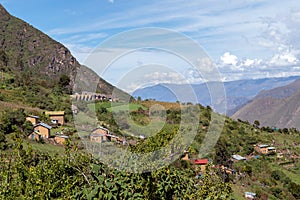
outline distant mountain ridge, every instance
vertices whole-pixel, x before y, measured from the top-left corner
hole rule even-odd
[[[299,78],[299,76],[294,76],[292,77],[288,77],[268,78],[248,80],[240,80],[228,82],[224,82],[224,86],[226,95],[227,109],[227,115],[230,115],[234,113],[236,109],[237,109],[245,104],[257,95],[260,91],[265,90],[271,89],[277,87],[283,86],[288,84]],[[131,96],[140,97],[143,99],[154,99],[160,101],[174,102],[178,100],[177,96],[186,96],[186,89],[187,85],[171,84],[160,84],[136,90]],[[194,103],[199,103],[205,106],[207,105],[211,105],[211,98],[206,83],[200,84],[192,84],[190,85],[193,89],[197,98],[197,102],[191,102]],[[224,97],[223,99],[217,99],[220,104],[225,101]],[[189,100],[189,98],[183,98],[183,100]],[[212,86],[216,83],[210,83]]]
[[[300,129],[300,79],[299,79],[285,86],[279,87],[269,90],[260,92],[253,100],[244,106],[235,113],[232,117],[236,119],[240,119],[251,123],[255,120],[258,120],[262,126],[266,126],[282,128],[285,127],[291,128],[294,127]]]

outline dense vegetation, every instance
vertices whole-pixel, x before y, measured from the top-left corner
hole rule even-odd
[[[100,199],[203,199],[207,198],[216,199],[227,199],[230,197],[231,189],[230,185],[225,183],[216,175],[214,171],[209,171],[200,179],[196,178],[197,172],[189,167],[183,167],[176,165],[167,166],[151,172],[141,173],[132,173],[119,171],[103,164],[84,151],[77,149],[78,144],[70,143],[66,143],[64,153],[51,155],[47,152],[32,149],[31,145],[27,141],[25,132],[33,125],[25,123],[25,115],[23,110],[4,111],[1,119],[2,125],[1,130],[9,141],[0,141],[5,145],[1,151],[0,174],[0,199],[15,199],[21,197],[25,199],[91,199],[95,198]]]
[[[244,192],[248,191],[255,192],[260,199],[286,199],[299,199],[300,173],[300,164],[299,159],[300,151],[299,147],[300,135],[298,130],[294,128],[277,129],[269,127],[260,127],[260,123],[256,120],[252,124],[240,120],[236,121],[229,118],[225,117],[224,126],[221,134],[213,150],[207,155],[213,162],[216,166],[224,166],[234,171],[233,174],[220,170],[223,168],[217,168],[218,174],[224,182],[233,182],[234,198],[243,200]],[[167,105],[163,102],[161,103],[166,109],[165,115],[166,122],[161,130],[154,135],[145,134],[148,138],[139,142],[136,146],[131,146],[131,151],[144,153],[151,152],[166,146],[177,134],[180,121],[180,116],[183,111],[179,109],[180,103]],[[200,112],[200,119],[198,132],[188,150],[193,158],[197,158],[203,142],[211,121],[212,110],[208,107],[203,107],[199,104]],[[150,121],[148,108],[152,105],[159,102],[155,102],[143,101],[138,109],[130,111],[131,118],[136,123],[140,125],[147,125]],[[97,115],[100,121],[109,126],[116,126],[116,123],[110,124],[113,115],[107,105],[99,103],[97,109]],[[274,145],[277,149],[278,154],[262,155],[254,150],[255,144],[265,144]],[[232,155],[237,154],[248,157],[246,161],[233,162]],[[123,126],[122,131],[126,134],[128,130],[132,130],[133,125],[129,123]],[[177,161],[172,164],[185,168],[186,165]],[[219,123],[217,118],[213,123]]]

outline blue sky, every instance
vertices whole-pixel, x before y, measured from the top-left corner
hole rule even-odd
[[[217,66],[221,74],[223,80],[233,80],[245,78],[253,78],[296,75],[300,75],[300,4],[298,0],[289,0],[285,1],[275,0],[212,0],[208,1],[196,0],[153,0],[149,1],[143,0],[78,0],[68,1],[46,0],[0,0],[1,4],[13,15],[18,17],[44,32],[70,49],[72,53],[81,63],[85,63],[87,56],[100,44],[115,34],[137,28],[152,27],[168,28],[186,35],[198,43]],[[123,67],[127,67],[143,61],[143,57],[153,56],[153,51],[150,55],[146,53],[133,56]],[[107,77],[108,81],[114,83],[118,81]],[[172,82],[172,77],[168,77],[169,82]],[[169,65],[177,65],[171,61]],[[157,52],[156,56],[163,55]],[[190,82],[200,81],[195,79]]]

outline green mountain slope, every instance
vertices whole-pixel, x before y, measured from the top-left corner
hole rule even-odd
[[[101,78],[94,72],[86,66],[81,66],[66,47],[30,25],[27,23],[9,14],[0,3],[0,70],[5,72],[12,73],[17,76],[28,76],[34,82],[43,82],[44,86],[53,88],[62,75],[67,75],[71,80],[71,86],[73,85],[76,74],[79,71],[82,77],[78,79],[79,85],[76,89],[79,91],[86,90],[92,87],[83,79],[93,78],[93,84],[97,85],[98,91],[104,94],[111,94],[115,88],[123,98],[129,95],[119,90]],[[82,76],[83,73],[86,76]]]

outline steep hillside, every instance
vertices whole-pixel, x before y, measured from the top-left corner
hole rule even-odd
[[[292,83],[285,86],[277,87],[273,89],[269,90],[264,90],[259,93],[256,97],[257,98],[271,97],[278,98],[283,98],[288,97],[292,95],[297,91],[300,89],[300,79],[295,80],[297,81],[292,82]]]
[[[14,82],[23,82],[18,85],[24,86],[35,85],[41,85],[46,88],[53,88],[58,84],[61,77],[65,75],[71,79],[69,89],[73,86],[77,71],[80,76],[77,82],[76,91],[86,91],[91,88],[89,82],[93,81],[93,83],[98,91],[104,94],[112,94],[113,90],[119,91],[119,94],[123,97],[128,97],[127,94],[119,90],[101,78],[94,72],[86,66],[81,66],[66,47],[30,25],[27,23],[9,14],[0,3],[0,71],[13,75]],[[88,81],[84,79],[89,79]]]
[[[80,65],[72,55],[68,49],[61,44],[53,40],[45,34],[44,34],[27,23],[11,15],[0,5],[0,56],[2,64],[8,71],[8,69],[13,72],[31,71],[33,76],[41,78],[50,77],[55,80],[59,80],[57,74],[66,74],[73,78],[75,76],[76,70]]]
[[[245,120],[251,123],[255,120],[259,120],[262,126],[272,126],[281,128],[286,127],[294,127],[300,129],[300,105],[299,101],[300,95],[300,80],[296,80],[296,81],[286,86],[276,88],[267,91],[263,91],[254,98],[251,102],[247,104],[239,110],[233,115],[233,118]]]

